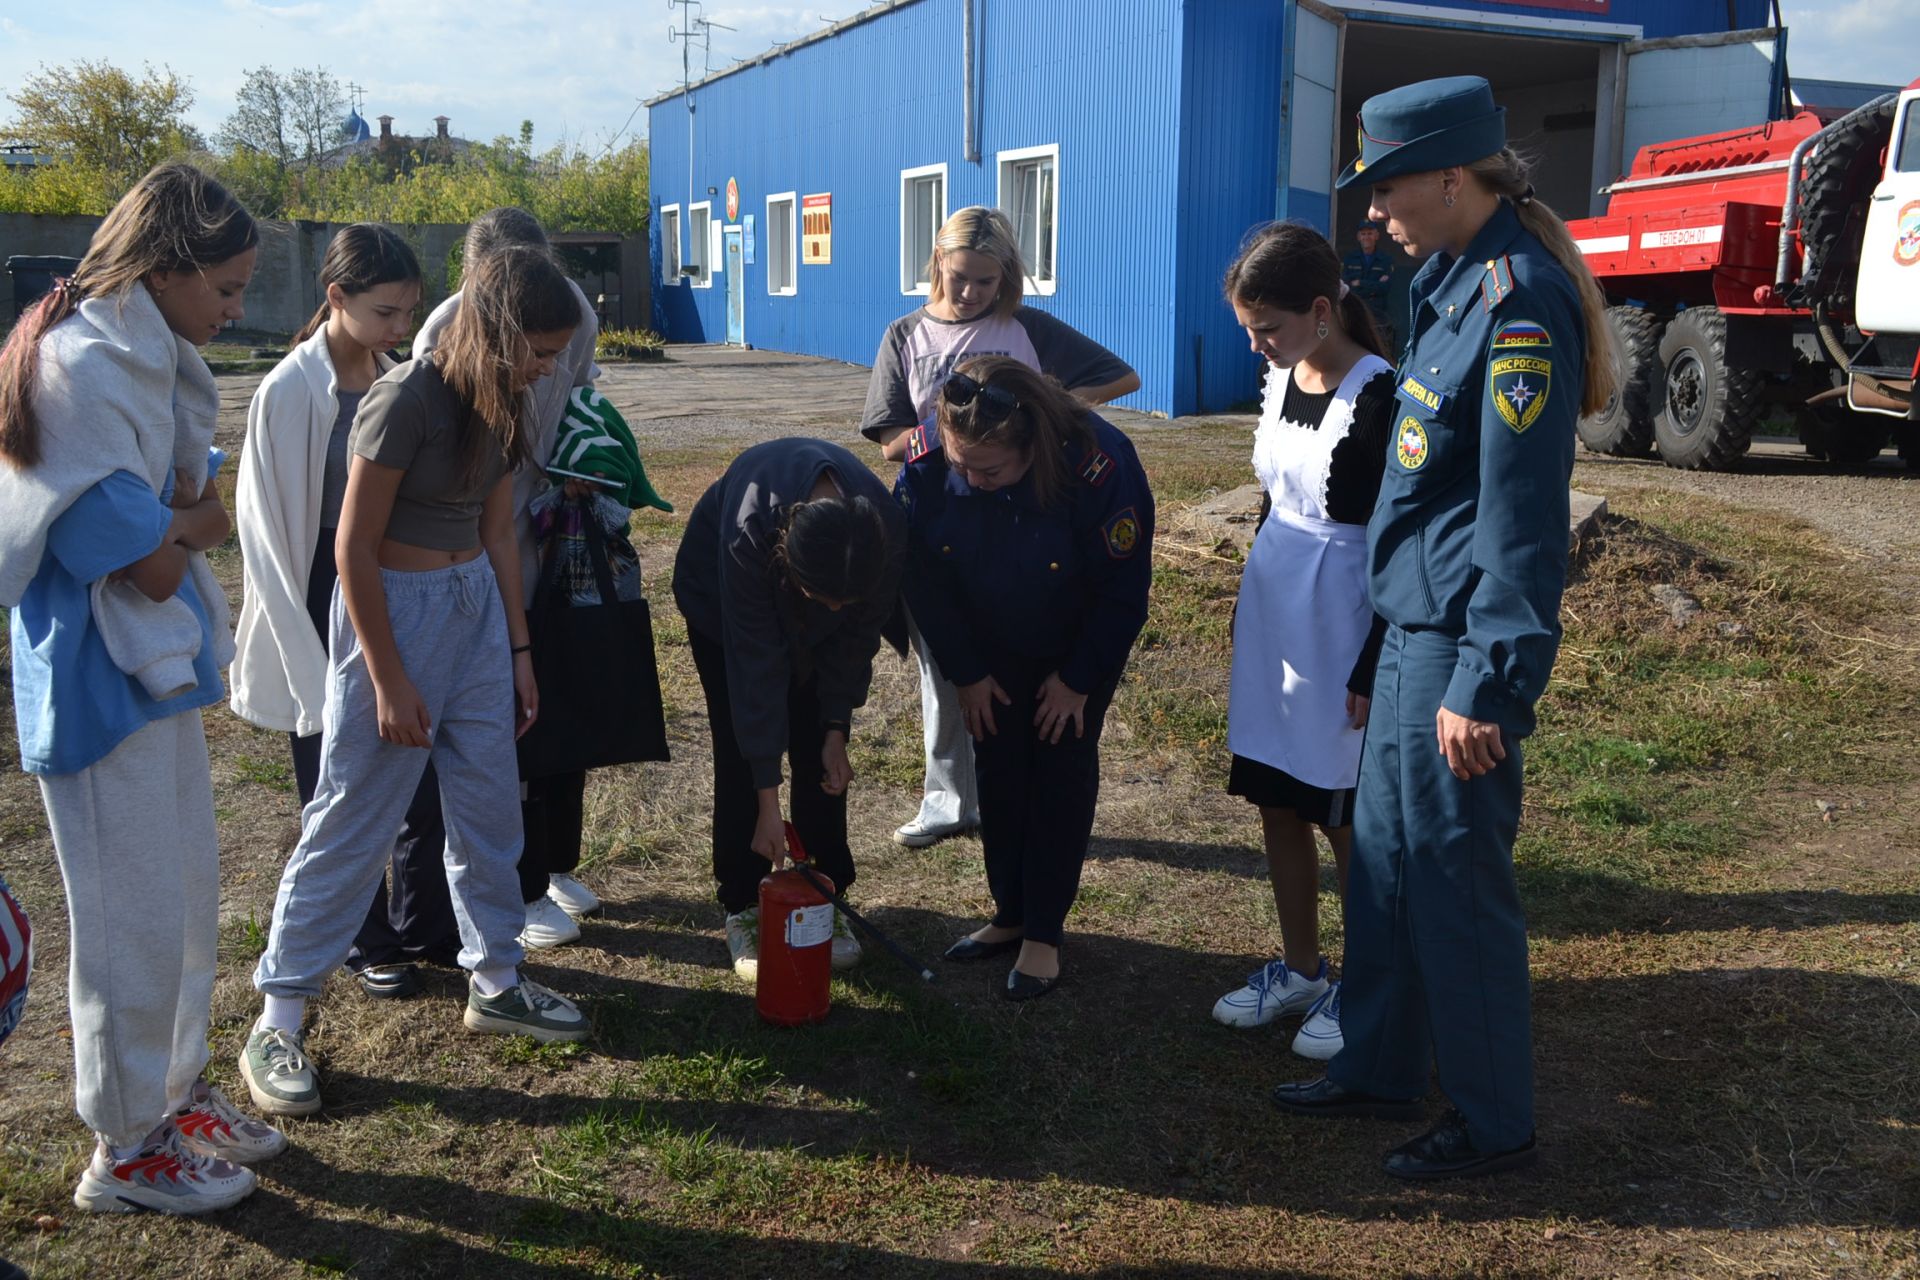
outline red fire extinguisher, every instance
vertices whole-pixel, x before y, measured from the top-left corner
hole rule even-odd
[[[803,1025],[824,1020],[829,1010],[832,942],[835,909],[830,899],[797,871],[790,869],[769,874],[759,883],[759,955],[756,986],[756,1007],[763,1020],[781,1026]],[[789,854],[796,863],[806,861],[806,852],[792,823],[785,825]],[[832,892],[836,886],[816,869],[812,874]]]

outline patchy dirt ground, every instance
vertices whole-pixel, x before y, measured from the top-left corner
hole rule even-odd
[[[993,995],[1001,973],[943,968],[930,988],[876,956],[836,990],[830,1022],[799,1033],[764,1028],[727,969],[709,881],[705,713],[666,582],[679,519],[640,516],[675,762],[595,775],[585,876],[610,904],[577,947],[540,955],[533,972],[589,1005],[597,1035],[584,1049],[537,1049],[462,1033],[458,974],[433,970],[423,999],[376,1005],[339,980],[314,1007],[310,1046],[325,1071],[327,1112],[287,1127],[295,1142],[247,1205],[201,1222],[82,1219],[67,1202],[87,1141],[71,1111],[63,906],[35,786],[18,772],[0,778],[0,863],[40,926],[37,984],[25,1025],[0,1052],[0,1252],[42,1276],[969,1276],[1325,1276],[1919,1276],[1920,818],[1914,806],[1918,482],[1891,461],[1854,476],[1771,455],[1749,475],[1691,477],[1646,464],[1583,459],[1575,484],[1611,498],[1616,515],[1568,595],[1568,638],[1530,758],[1533,780],[1519,863],[1532,921],[1543,1162],[1535,1173],[1459,1187],[1405,1188],[1378,1174],[1378,1154],[1414,1127],[1282,1122],[1265,1091],[1313,1069],[1285,1051],[1293,1024],[1238,1034],[1211,1023],[1207,1008],[1277,945],[1253,818],[1218,788],[1224,772],[1225,638],[1237,567],[1181,532],[1185,509],[1244,477],[1250,418],[1170,422],[1118,414],[1153,470],[1165,525],[1153,616],[1108,730],[1097,834],[1057,996],[1016,1011]],[[602,385],[633,423],[657,485],[685,511],[738,447],[786,431],[852,439],[865,370],[768,354],[677,350],[667,364],[614,366]],[[921,955],[935,955],[987,907],[975,841],[908,854],[885,838],[913,810],[918,778],[917,688],[911,665],[886,657],[856,734],[855,901]],[[284,739],[208,714],[223,855],[223,948],[210,1071],[238,1094],[233,1060],[257,1004],[248,977],[296,821]],[[1666,581],[1701,600],[1702,621],[1677,631],[1647,590]],[[230,445],[257,377],[222,379]],[[219,568],[237,597],[238,562],[229,550]]]

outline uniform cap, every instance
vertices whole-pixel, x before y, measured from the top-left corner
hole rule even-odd
[[[1335,186],[1343,189],[1360,181],[1375,182],[1398,176],[1466,164],[1497,154],[1506,146],[1505,108],[1495,106],[1489,82],[1478,76],[1460,76],[1418,82],[1366,99],[1359,113],[1360,155],[1341,174]]]

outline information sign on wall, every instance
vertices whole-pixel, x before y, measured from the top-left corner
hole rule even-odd
[[[832,207],[832,193],[805,194],[802,198],[802,221],[803,263],[809,265],[826,265],[831,263]]]
[[[756,263],[756,238],[755,215],[749,213],[743,220],[744,236],[743,245],[745,263],[751,265]]]
[[[731,222],[738,221],[740,199],[737,179],[730,177],[726,185],[725,201],[726,221]]]

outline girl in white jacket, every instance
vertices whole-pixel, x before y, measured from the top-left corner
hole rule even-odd
[[[348,470],[347,441],[357,407],[371,384],[394,363],[385,353],[410,332],[422,294],[422,275],[414,252],[392,229],[358,223],[339,232],[329,244],[318,274],[324,301],[287,356],[261,384],[251,402],[235,497],[246,581],[232,668],[231,708],[251,724],[288,732],[300,803],[307,806],[316,790],[328,669],[328,613],[337,576],[334,545]],[[419,985],[412,960],[423,957],[451,964],[460,946],[443,865],[444,835],[436,776],[429,765],[392,852],[389,884],[378,885],[347,963],[370,996],[409,996]]]

